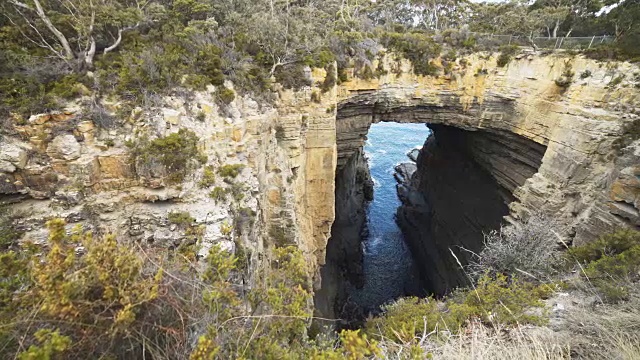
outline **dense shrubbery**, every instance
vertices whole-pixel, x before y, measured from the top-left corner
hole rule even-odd
[[[577,262],[583,266],[581,272],[588,282],[597,288],[607,300],[614,302],[626,299],[629,294],[630,285],[639,279],[640,267],[640,232],[631,230],[623,230],[612,234],[605,235],[591,243],[570,249],[567,254],[567,261],[571,264]]]
[[[497,66],[500,67],[505,67],[511,61],[513,57],[517,52],[519,48],[516,46],[501,46],[499,50],[500,54],[497,59]]]
[[[76,228],[70,237],[65,234],[65,223],[61,220],[52,220],[47,224],[50,232],[49,246],[41,256],[36,250],[2,253],[3,260],[0,267],[5,279],[20,280],[19,286],[1,288],[3,301],[0,307],[0,315],[3,325],[0,331],[3,347],[1,351],[4,358],[20,354],[24,358],[50,358],[41,356],[49,353],[51,358],[74,358],[108,356],[119,358],[139,358],[144,350],[154,356],[179,357],[189,351],[186,324],[181,320],[202,309],[197,302],[187,304],[178,294],[187,286],[164,277],[161,268],[145,268],[142,258],[135,248],[119,245],[111,235],[98,240]],[[163,261],[161,256],[154,261]]]
[[[405,58],[410,60],[413,65],[415,73],[421,75],[434,75],[435,71],[431,61],[439,56],[442,49],[442,46],[434,41],[432,36],[428,34],[419,32],[411,33],[395,33],[385,34],[384,40],[389,48],[395,50]]]
[[[399,343],[410,343],[422,334],[441,331],[457,333],[469,322],[475,319],[480,320],[488,324],[501,325],[510,325],[527,323],[536,324],[544,324],[546,320],[545,316],[534,315],[528,312],[531,308],[544,307],[540,299],[550,296],[553,291],[552,287],[545,285],[537,285],[514,278],[510,279],[500,274],[493,278],[486,276],[480,278],[475,288],[455,293],[449,298],[440,303],[432,298],[421,299],[415,298],[407,298],[386,307],[383,315],[369,320],[366,325],[367,333],[376,338],[383,339],[391,339]]]
[[[245,262],[214,246],[210,250],[202,273],[195,271],[195,258],[174,256],[167,250],[143,250],[127,244],[119,244],[113,236],[96,239],[78,228],[67,236],[63,220],[52,220],[47,224],[50,234],[48,248],[36,248],[34,244],[20,252],[2,250],[0,254],[0,273],[3,277],[0,289],[0,326],[1,357],[29,359],[80,358],[99,358],[140,359],[146,357],[158,359],[267,358],[361,359],[378,351],[376,344],[358,331],[344,331],[340,337],[341,347],[334,347],[333,340],[321,345],[308,340],[306,333],[311,317],[311,285],[306,261],[295,247],[274,248],[272,267],[250,291],[232,282],[238,262]],[[171,218],[186,218],[180,214]]]
[[[181,129],[177,133],[173,133],[165,137],[150,140],[146,137],[142,137],[136,142],[132,142],[128,144],[131,150],[131,155],[138,169],[152,164],[159,163],[164,167],[167,175],[167,179],[171,182],[179,182],[198,165],[206,162],[206,158],[200,152],[198,148],[198,138],[191,130]]]
[[[221,166],[218,170],[218,172],[222,177],[230,179],[236,178],[240,173],[240,172],[244,167],[244,165],[240,164],[228,164]]]

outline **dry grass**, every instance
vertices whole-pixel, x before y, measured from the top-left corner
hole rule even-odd
[[[583,307],[575,309],[567,314],[567,330],[573,335],[573,346],[574,352],[579,358],[588,359],[640,359],[640,284],[635,284],[630,300],[619,304]]]
[[[542,327],[520,327],[509,329],[492,329],[477,323],[468,326],[462,334],[449,336],[439,340],[435,338],[434,334],[426,334],[420,339],[416,339],[419,347],[400,346],[382,341],[380,345],[382,350],[381,359],[414,359],[410,354],[423,353],[416,358],[428,358],[449,360],[462,360],[466,359],[473,360],[506,360],[519,359],[523,360],[558,359],[569,359],[571,354],[568,342],[550,329]]]

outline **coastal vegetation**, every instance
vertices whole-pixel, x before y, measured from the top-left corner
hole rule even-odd
[[[138,359],[145,356],[157,359],[191,358],[196,359],[230,358],[347,359],[390,358],[422,359],[461,356],[473,346],[482,346],[483,351],[530,354],[526,359],[545,358],[543,354],[556,354],[566,357],[572,351],[580,351],[584,339],[606,339],[594,354],[638,354],[638,347],[621,341],[639,339],[640,328],[628,326],[635,316],[627,309],[637,303],[640,235],[637,231],[625,230],[603,236],[595,242],[570,249],[554,260],[555,276],[543,262],[531,262],[527,253],[511,246],[516,239],[534,243],[547,228],[532,220],[520,230],[503,229],[500,240],[488,239],[491,245],[478,256],[483,260],[472,268],[485,272],[466,289],[459,289],[443,298],[404,298],[386,306],[381,314],[366,321],[362,329],[343,330],[337,336],[310,333],[312,318],[310,273],[300,250],[284,243],[274,248],[272,266],[251,289],[238,282],[248,269],[249,256],[244,248],[234,255],[216,245],[210,248],[203,265],[197,259],[202,233],[192,232],[195,245],[182,247],[175,251],[119,242],[111,235],[98,237],[78,227],[69,230],[63,220],[53,219],[47,223],[49,245],[45,248],[32,244],[7,241],[0,255],[0,320],[0,338],[3,356],[24,359],[47,359],[107,356],[126,359]],[[542,335],[527,332],[527,328],[546,329],[550,314],[546,300],[566,291],[596,294],[602,303],[586,325],[572,318],[579,315],[579,309],[570,314],[566,327],[578,326],[572,339],[545,343]],[[171,222],[187,228],[195,227],[194,220],[188,213],[174,212],[168,215]],[[515,332],[510,342],[496,341],[497,331]],[[496,265],[505,263],[528,265],[528,271]],[[580,269],[577,276],[567,276],[573,268]],[[11,235],[11,222],[2,224]],[[619,318],[604,315],[606,311],[615,312]],[[470,333],[477,338],[464,344]],[[543,279],[532,273],[549,275]]]
[[[343,0],[1,0],[0,5],[0,140],[6,135],[28,137],[43,148],[14,146],[10,164],[30,161],[40,166],[46,153],[64,156],[54,161],[55,172],[42,174],[42,179],[86,175],[86,183],[68,184],[78,191],[24,192],[20,171],[2,180],[18,189],[7,192],[7,202],[47,198],[58,213],[23,222],[5,207],[0,208],[0,358],[41,360],[64,359],[378,359],[477,358],[479,349],[490,358],[631,358],[640,358],[640,231],[622,229],[576,247],[554,230],[559,224],[537,215],[485,234],[483,250],[473,254],[470,265],[460,266],[468,282],[439,296],[400,298],[358,323],[316,317],[313,306],[315,271],[307,259],[318,254],[318,248],[299,246],[296,217],[313,216],[286,211],[307,205],[277,185],[325,181],[297,167],[277,167],[243,152],[246,138],[273,131],[280,146],[312,146],[287,144],[298,134],[286,126],[242,128],[231,114],[225,121],[241,134],[225,149],[228,159],[209,159],[202,149],[225,138],[198,131],[211,125],[213,109],[186,110],[197,121],[190,131],[164,119],[160,128],[140,118],[141,128],[119,140],[117,129],[148,109],[157,111],[169,95],[189,100],[206,91],[220,110],[230,112],[250,94],[256,110],[273,102],[284,88],[306,92],[316,104],[352,76],[368,80],[383,76],[400,76],[408,67],[397,65],[407,59],[415,74],[426,77],[451,77],[456,64],[467,67],[464,57],[476,52],[503,69],[468,68],[481,78],[490,71],[507,71],[523,49],[565,51],[561,44],[573,36],[592,37],[570,49],[603,61],[637,61],[640,56],[640,4],[634,0],[538,0],[534,2],[475,3],[462,0],[395,0],[368,2]],[[115,192],[124,189],[122,203],[133,197],[163,213],[147,222],[136,240],[106,232],[100,225],[100,215],[117,217],[122,210],[105,204],[105,214],[76,213],[69,209],[102,185]],[[25,129],[31,115],[63,110],[69,103],[79,109],[77,120],[96,125],[97,133],[66,130],[68,151],[59,153]],[[228,214],[176,211],[174,205],[189,202],[188,186],[201,191],[207,205],[230,207]],[[640,137],[640,121],[627,121],[614,147],[622,149]],[[570,60],[554,82],[560,91],[580,86]],[[94,161],[86,161],[80,142],[101,144]],[[259,189],[248,185],[262,180],[250,163],[270,169]],[[163,234],[155,226],[160,223],[173,233],[169,244],[158,245]],[[619,75],[610,79],[609,88],[627,86],[630,78]],[[397,66],[390,71],[380,64],[384,54],[394,55]],[[309,69],[324,69],[326,77],[314,85]],[[24,231],[48,234],[37,241],[21,238]],[[264,232],[257,242],[241,238],[243,232]],[[335,103],[320,105],[331,116],[341,108]],[[265,191],[271,210],[252,195]],[[559,329],[568,335],[551,340],[547,332]],[[540,37],[557,41],[552,50],[539,42]],[[305,130],[320,126],[302,115]],[[320,162],[327,167],[337,160],[328,155]],[[593,74],[587,69],[579,75],[585,81]],[[566,303],[582,304],[561,313]],[[111,181],[106,185],[95,180],[100,175]],[[137,214],[129,214],[128,226]]]
[[[520,46],[538,47],[533,38],[609,35],[613,42],[581,43],[576,47],[599,59],[632,59],[640,55],[637,24],[640,6],[636,1],[587,0],[537,1],[530,5],[516,1],[500,3],[473,3],[462,0],[434,1],[393,0],[378,2],[324,1],[232,1],[154,0],[145,2],[121,0],[78,1],[7,0],[0,4],[3,15],[0,19],[0,113],[17,121],[32,114],[60,109],[65,103],[79,96],[92,96],[91,112],[100,113],[102,99],[114,95],[137,106],[152,106],[164,94],[206,89],[209,84],[218,87],[217,98],[222,105],[231,103],[238,93],[248,93],[269,102],[273,79],[287,88],[297,89],[310,83],[303,66],[326,68],[329,74],[320,88],[325,92],[335,84],[345,80],[345,67],[355,67],[358,76],[375,77],[373,62],[384,47],[412,61],[415,73],[432,76],[439,73],[432,60],[452,52],[462,54],[478,51],[500,52],[499,65],[504,67],[514,55],[513,39],[527,39]],[[607,13],[598,11],[605,5],[613,6]],[[224,85],[228,79],[234,84],[235,91]]]

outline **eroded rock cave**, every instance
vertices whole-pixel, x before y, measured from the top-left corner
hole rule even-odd
[[[375,107],[364,112],[362,107],[343,104],[338,112],[337,123],[338,166],[336,173],[336,215],[327,249],[326,264],[322,269],[322,287],[316,294],[316,307],[319,314],[351,321],[367,315],[349,303],[345,289],[349,286],[361,287],[367,280],[362,273],[362,242],[366,233],[366,206],[373,196],[373,187],[366,158],[363,153],[363,146],[371,124],[380,121],[392,121],[424,123],[433,131],[418,154],[415,167],[409,166],[410,171],[399,176],[398,195],[403,204],[397,210],[396,220],[411,251],[412,257],[419,274],[418,285],[405,295],[443,295],[452,289],[466,284],[466,279],[458,263],[467,264],[472,252],[481,251],[484,233],[499,228],[501,224],[508,220],[509,210],[508,204],[514,200],[514,190],[537,172],[547,147],[508,131],[496,129],[469,129],[429,122],[427,116],[415,116],[416,109],[402,110],[412,116],[376,112]],[[422,108],[417,110],[422,114],[433,113],[433,109]]]

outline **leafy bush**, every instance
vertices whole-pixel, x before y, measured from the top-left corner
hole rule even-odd
[[[640,245],[640,232],[628,229],[624,229],[610,234],[606,234],[602,236],[595,241],[579,246],[570,248],[567,252],[566,258],[572,261],[577,261],[583,264],[587,264],[600,259],[605,256],[619,255],[635,246]]]
[[[572,65],[570,61],[566,61],[564,67],[563,73],[562,74],[559,78],[555,80],[555,84],[559,87],[567,89],[573,82],[573,79],[575,75],[575,73],[572,69]]]
[[[218,203],[226,200],[228,192],[226,189],[221,187],[217,186],[209,193],[209,197],[213,199]]]
[[[547,322],[546,317],[530,313],[526,310],[537,307],[544,307],[544,303],[540,300],[550,296],[554,289],[547,284],[535,285],[527,281],[522,281],[515,277],[508,279],[505,275],[498,274],[494,278],[486,276],[480,278],[474,290],[470,290],[466,294],[464,302],[457,310],[459,319],[462,313],[465,317],[470,315],[480,317],[484,322],[511,325],[527,323],[542,325]],[[456,310],[451,312],[455,314]]]
[[[628,298],[630,284],[638,279],[640,268],[640,232],[627,229],[600,237],[598,240],[582,246],[571,248],[567,253],[566,257],[568,262],[576,261],[584,265],[581,274],[587,278],[590,284],[594,285],[608,301],[615,302]]]
[[[76,75],[41,76],[26,74],[15,74],[7,77],[0,75],[0,116],[8,116],[11,112],[20,116],[27,117],[32,114],[42,113],[55,110],[59,110],[64,100],[70,100],[82,94],[82,85],[81,81],[87,81],[82,76]]]
[[[185,176],[195,169],[197,165],[206,162],[206,157],[202,155],[198,149],[198,138],[193,131],[185,129],[180,129],[179,132],[171,134],[163,138],[159,138],[151,140],[145,137],[141,138],[137,143],[130,143],[128,144],[131,149],[131,154],[136,164],[136,168],[152,163],[157,162],[163,165],[168,175],[168,181],[176,183],[181,182]]]
[[[526,222],[502,228],[485,235],[484,246],[481,252],[473,257],[467,269],[474,278],[478,278],[485,274],[493,276],[500,274],[512,275],[521,271],[538,276],[552,273],[560,258],[560,254],[557,242],[557,237],[554,233],[557,227],[556,223],[551,219],[537,215],[533,215]]]
[[[0,317],[3,321],[0,336],[3,340],[2,358],[11,358],[19,354],[20,358],[84,358],[88,357],[139,358],[144,354],[165,354],[169,357],[181,358],[190,349],[183,337],[187,329],[181,319],[188,317],[190,312],[204,309],[196,303],[187,304],[184,298],[176,295],[176,291],[184,291],[180,284],[164,277],[162,270],[144,269],[145,262],[134,248],[118,244],[113,236],[96,239],[76,228],[70,237],[66,235],[65,224],[61,219],[48,221],[50,247],[30,253],[14,254],[13,258],[23,264],[21,268],[12,267],[8,261],[0,261],[0,274],[12,273],[12,278],[23,276],[22,283],[0,308]],[[81,255],[77,254],[78,245],[82,245]]]
[[[296,91],[300,90],[301,88],[311,86],[312,84],[311,80],[307,76],[304,65],[302,64],[292,64],[290,65],[282,66],[278,68],[274,74],[277,82],[281,84],[285,89],[292,89]]]
[[[8,207],[0,205],[0,251],[4,251],[9,249],[15,245],[17,240],[22,236],[22,232],[16,229],[13,223],[14,219],[16,215],[10,211]]]
[[[500,54],[497,60],[497,66],[500,67],[504,67],[512,60],[513,56],[517,53],[519,47],[515,46],[513,46],[505,45],[500,47],[499,52],[500,50]]]
[[[179,226],[187,226],[193,224],[196,220],[191,216],[189,212],[183,212],[179,211],[177,212],[170,212],[168,215],[168,219],[170,223],[175,224]]]
[[[307,358],[302,355],[310,351],[317,353],[306,339],[306,328],[311,315],[310,303],[311,299],[311,286],[306,261],[298,249],[291,247],[275,249],[271,270],[260,286],[253,289],[247,296],[255,314],[250,317],[237,316],[241,308],[237,306],[231,307],[225,304],[239,304],[238,295],[233,292],[216,292],[209,295],[210,302],[221,315],[215,323],[208,327],[206,334],[201,337],[195,350],[192,354],[191,359],[209,359],[215,356],[222,358]],[[236,259],[227,263],[223,266],[216,264],[213,269],[229,269],[221,275],[228,275],[231,270],[235,269]],[[204,277],[215,279],[220,274],[219,270]],[[223,322],[226,326],[215,326]]]
[[[333,63],[326,67],[326,71],[327,75],[326,74],[325,78],[320,86],[322,92],[325,93],[331,90],[335,86],[337,82],[336,75],[336,68],[334,64]]]
[[[222,87],[218,94],[218,97],[223,104],[227,105],[231,103],[235,98],[235,92],[232,90],[228,88],[224,87]]]
[[[213,166],[209,165],[204,167],[203,177],[202,178],[199,183],[200,188],[207,188],[215,184],[215,174]]]
[[[390,48],[403,55],[403,57],[411,61],[416,74],[425,76],[429,75],[433,75],[433,66],[430,61],[438,57],[441,51],[441,46],[434,41],[430,35],[417,32],[412,33],[390,33],[385,35],[384,39]]]
[[[480,278],[475,288],[455,293],[440,304],[434,298],[419,299],[414,297],[402,299],[393,304],[385,306],[383,315],[368,320],[366,324],[366,332],[375,338],[392,340],[399,343],[410,343],[420,338],[422,334],[446,330],[450,332],[456,333],[469,321],[473,319],[479,319],[486,323],[506,325],[514,325],[526,323],[537,324],[542,324],[546,323],[546,317],[532,314],[528,310],[545,306],[540,299],[547,297],[553,292],[553,288],[547,285],[537,285],[514,278],[509,279],[503,275],[499,274],[494,277],[484,276]]]
[[[240,164],[228,164],[221,166],[218,170],[219,175],[220,175],[225,178],[236,178],[240,173],[240,172],[244,167],[244,165]]]

